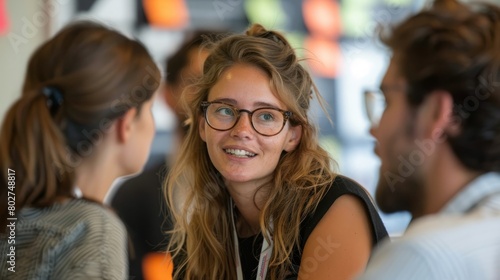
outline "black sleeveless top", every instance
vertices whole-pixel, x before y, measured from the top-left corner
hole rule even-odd
[[[300,251],[297,247],[292,253],[292,263],[293,267],[290,276],[286,279],[297,279],[301,260],[301,253],[309,236],[327,211],[337,198],[343,195],[348,194],[358,197],[363,203],[367,214],[371,222],[372,234],[372,238],[375,247],[382,239],[388,236],[386,229],[370,197],[364,189],[356,182],[344,176],[338,175],[329,190],[321,200],[318,205],[315,212],[302,222],[300,226]],[[238,238],[240,251],[240,258],[244,280],[252,280],[256,279],[257,269],[263,238],[261,234],[246,238]]]

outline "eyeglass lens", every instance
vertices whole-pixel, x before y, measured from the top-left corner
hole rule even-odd
[[[385,100],[384,96],[381,91],[377,90],[365,90],[365,105],[368,118],[372,126],[377,126],[384,111],[386,106]]]

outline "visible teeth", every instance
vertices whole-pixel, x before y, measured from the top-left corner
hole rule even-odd
[[[251,157],[255,156],[255,154],[244,150],[236,149],[225,149],[225,151],[226,153],[234,155],[240,157]]]

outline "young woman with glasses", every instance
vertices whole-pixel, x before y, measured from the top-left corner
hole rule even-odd
[[[303,68],[290,45],[280,33],[266,30],[261,25],[252,25],[244,35],[231,35],[215,43],[204,65],[203,76],[182,97],[191,125],[178,160],[167,179],[166,188],[175,223],[169,248],[174,257],[176,279],[319,279],[352,278],[364,269],[372,248],[387,234],[369,196],[360,185],[332,170],[333,160],[318,144],[317,128],[308,117],[311,99],[315,97],[322,101],[309,73]]]

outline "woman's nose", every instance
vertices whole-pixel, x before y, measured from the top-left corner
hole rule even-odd
[[[241,114],[235,125],[231,130],[231,136],[248,137],[252,135],[253,135],[254,130],[251,121],[251,116],[247,113],[245,114]]]

